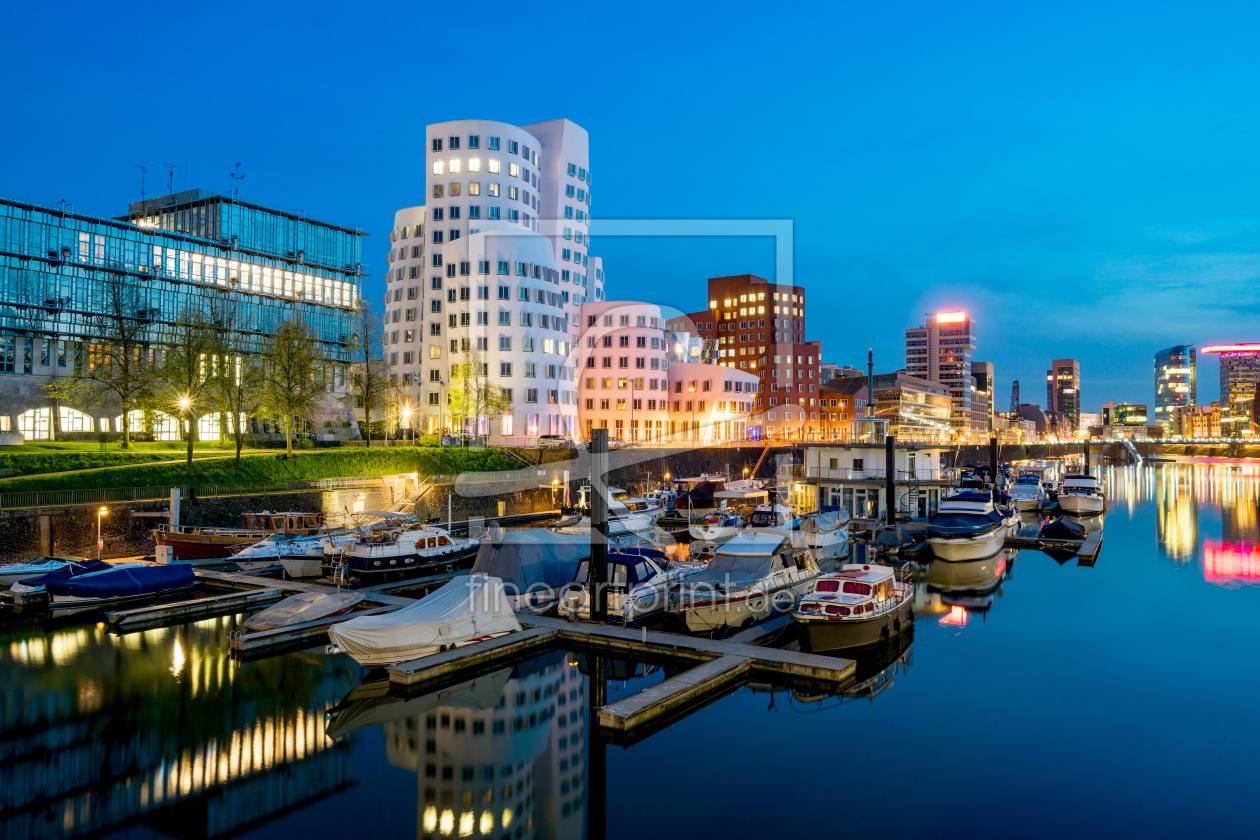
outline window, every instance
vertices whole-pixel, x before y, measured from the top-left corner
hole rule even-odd
[[[468,138],[467,149],[475,149],[479,148],[480,135],[469,135]]]
[[[497,206],[489,206],[488,211],[488,220],[500,220],[500,208]]]
[[[500,362],[500,369],[499,374],[503,377],[512,377],[512,366],[510,362]]]
[[[511,352],[511,338],[507,336],[500,336],[498,348],[501,352]]]
[[[442,139],[438,138],[434,138],[431,142],[431,151],[436,152],[441,152],[443,149],[443,143]]]
[[[538,388],[527,388],[525,400],[526,403],[538,403]],[[532,417],[536,417],[536,415],[529,415]]]
[[[496,136],[488,136],[488,144],[487,148],[490,150],[500,150],[500,138]]]
[[[498,314],[498,324],[504,326],[510,326],[511,322],[510,317],[510,311],[504,310],[500,310]]]
[[[499,300],[508,300],[510,293],[510,287],[505,285],[499,285],[497,288]]]

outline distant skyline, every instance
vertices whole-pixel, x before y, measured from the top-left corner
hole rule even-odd
[[[1096,412],[1104,400],[1153,404],[1153,354],[1169,345],[1260,341],[1260,217],[1258,165],[1260,61],[1253,44],[1260,11],[1252,4],[1183,5],[1066,3],[1036,8],[999,3],[798,6],[769,16],[761,5],[596,7],[538,24],[516,3],[470,7],[375,6],[349,15],[342,6],[312,1],[301,6],[220,3],[212,16],[197,6],[18,5],[5,12],[7,126],[0,138],[0,195],[51,205],[64,198],[80,212],[114,216],[140,197],[138,164],[148,164],[148,196],[165,193],[164,161],[181,164],[175,185],[230,191],[229,172],[241,161],[241,199],[367,230],[365,294],[379,306],[394,210],[423,202],[424,125],[473,116],[524,124],[567,116],[591,134],[593,252],[603,257],[612,298],[643,299],[689,311],[703,307],[707,277],[748,273],[774,278],[771,240],[600,238],[601,219],[787,218],[795,224],[795,282],[809,289],[811,340],[822,340],[825,361],[863,366],[869,345],[882,372],[904,366],[904,331],[932,312],[964,308],[978,323],[976,358],[996,365],[996,405],[1005,408],[1014,378],[1026,400],[1044,404],[1044,375],[1053,358],[1075,357],[1082,367],[1082,410]],[[1199,359],[1199,402],[1217,398],[1217,357]]]

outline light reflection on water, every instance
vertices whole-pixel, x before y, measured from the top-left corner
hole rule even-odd
[[[357,837],[367,823],[379,837],[582,837],[595,795],[606,794],[609,837],[772,835],[837,798],[838,785],[858,784],[872,807],[845,810],[845,834],[886,834],[885,803],[896,801],[898,826],[907,832],[975,836],[1228,834],[1251,822],[1246,803],[1260,731],[1252,721],[1260,670],[1254,655],[1260,589],[1260,466],[1220,463],[1103,470],[1109,505],[1102,554],[1094,569],[1032,551],[1006,551],[976,563],[931,564],[917,573],[914,632],[858,657],[857,679],[837,696],[777,685],[753,683],[626,749],[607,746],[607,779],[592,791],[588,733],[589,662],[561,651],[422,697],[396,698],[347,659],[311,651],[238,664],[229,659],[226,638],[234,617],[115,637],[92,624],[55,627],[23,615],[0,615],[0,837],[155,836]],[[610,670],[610,701],[677,673],[621,664]],[[913,797],[891,782],[919,767]],[[965,832],[941,817],[968,812]],[[1165,772],[1207,763],[1212,774]],[[841,772],[837,757],[860,764],[861,773]]]

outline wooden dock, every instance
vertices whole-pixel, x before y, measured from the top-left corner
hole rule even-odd
[[[782,618],[747,630],[734,638],[726,640],[564,620],[523,612],[517,615],[525,630],[397,665],[388,670],[391,682],[410,691],[427,692],[458,683],[558,647],[640,661],[663,661],[688,668],[684,672],[599,710],[600,726],[623,733],[650,723],[672,720],[703,706],[732,691],[753,675],[769,676],[777,681],[807,683],[811,686],[835,689],[852,679],[856,667],[854,661],[756,645],[755,641],[776,634],[783,628]]]

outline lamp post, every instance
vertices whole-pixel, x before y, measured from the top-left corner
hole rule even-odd
[[[414,446],[414,442],[415,436],[411,428],[411,420],[412,410],[408,402],[403,404],[402,415],[411,439],[411,445]]]
[[[101,536],[101,521],[103,516],[107,515],[108,511],[106,507],[100,507],[98,510],[98,525],[97,554],[96,558],[99,562],[103,544]]]

